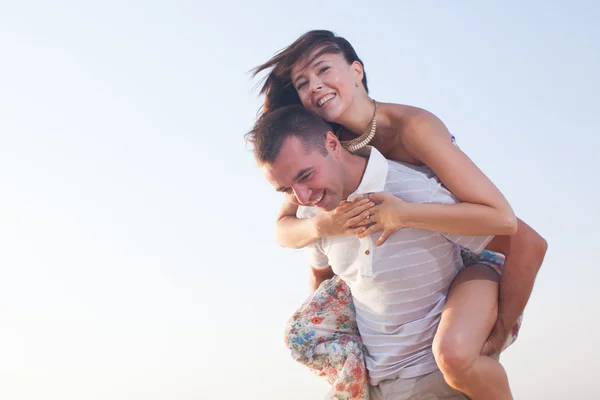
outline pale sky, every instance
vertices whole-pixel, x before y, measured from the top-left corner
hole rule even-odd
[[[600,218],[597,209],[599,160],[600,6],[594,1],[544,1],[450,2],[378,1],[368,7],[366,1],[285,3],[280,1],[233,2],[153,1],[0,1],[0,393],[0,398],[10,400],[56,400],[321,399],[328,386],[290,358],[282,340],[284,322],[308,295],[307,266],[303,251],[278,248],[273,238],[274,218],[282,199],[263,178],[242,138],[253,122],[261,102],[248,71],[310,29],[330,29],[347,38],[364,60],[372,96],[379,101],[409,104],[429,109],[441,118],[456,137],[461,147],[506,195],[518,215],[546,237],[550,247],[526,312],[521,337],[502,357],[517,399],[594,399],[599,397],[600,344],[595,334],[600,327],[597,292],[600,270],[593,262]]]

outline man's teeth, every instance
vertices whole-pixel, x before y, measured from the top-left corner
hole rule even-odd
[[[334,98],[335,96],[335,94],[331,94],[326,96],[325,96],[318,101],[318,106],[321,107],[330,100]]]
[[[316,205],[318,203],[322,200],[324,196],[324,191],[316,200],[311,203],[312,205]]]

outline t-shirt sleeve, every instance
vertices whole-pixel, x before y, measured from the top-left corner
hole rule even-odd
[[[443,233],[446,238],[454,243],[475,253],[480,253],[493,238],[495,236],[467,236],[455,234]],[[428,203],[453,204],[460,203],[460,200],[455,196],[444,186],[438,180],[430,180],[430,189]]]
[[[315,242],[305,247],[305,252],[307,256],[309,264],[316,269],[325,269],[329,267],[329,263],[328,258],[324,252],[322,246],[320,239]]]

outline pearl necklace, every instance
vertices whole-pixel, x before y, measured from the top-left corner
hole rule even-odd
[[[348,141],[342,141],[340,142],[343,147],[352,152],[354,152],[362,148],[370,143],[374,136],[376,132],[376,115],[378,108],[378,104],[374,99],[373,101],[375,106],[374,109],[374,113],[370,125],[370,127],[366,129],[364,133],[358,137]],[[341,133],[341,128],[339,132]]]

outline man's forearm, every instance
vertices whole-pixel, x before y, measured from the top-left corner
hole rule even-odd
[[[331,267],[324,269],[317,269],[311,266],[310,281],[310,288],[313,293],[320,285],[324,281],[333,278],[335,275]]]
[[[511,236],[496,237],[487,248],[505,254],[506,258],[500,284],[498,320],[506,330],[510,330],[523,311],[530,297],[536,276],[542,264],[547,248],[547,243],[538,233],[522,221],[518,220],[517,232]]]

